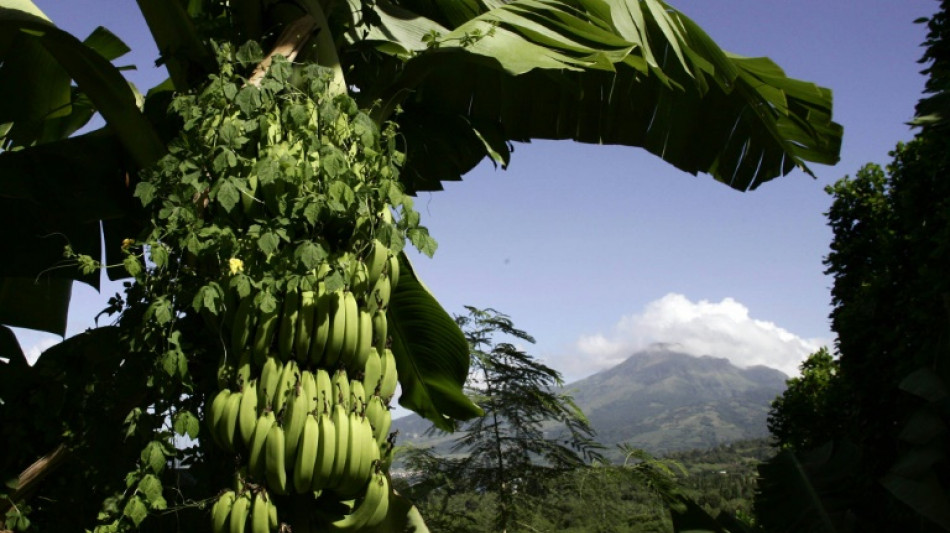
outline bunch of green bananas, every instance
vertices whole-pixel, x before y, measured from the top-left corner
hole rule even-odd
[[[223,386],[209,404],[208,422],[212,440],[224,450],[243,455],[250,485],[264,487],[274,496],[312,493],[352,503],[351,513],[328,523],[334,528],[343,530],[373,525],[384,518],[389,495],[389,484],[384,467],[391,453],[389,404],[397,386],[396,362],[388,343],[386,314],[392,273],[397,272],[393,256],[378,242],[373,245],[370,262],[354,259],[354,272],[365,272],[365,277],[355,276],[348,289],[328,292],[320,281],[316,291],[287,291],[278,312],[256,314],[252,293],[240,300],[231,322],[231,352],[240,354],[233,372],[222,372]],[[230,531],[244,522],[233,517],[243,512],[240,496],[230,506]],[[218,501],[223,508],[228,498],[227,492]],[[224,521],[214,519],[216,527]]]
[[[397,385],[397,366],[390,344],[387,310],[400,278],[400,253],[408,239],[419,249],[435,250],[400,182],[398,173],[404,159],[394,124],[377,125],[347,94],[332,94],[327,69],[274,58],[265,80],[255,87],[236,74],[257,61],[229,64],[230,48],[221,46],[221,73],[202,91],[178,94],[170,109],[189,125],[171,142],[170,154],[154,169],[144,173],[143,204],[175,215],[175,222],[155,235],[182,259],[178,274],[200,289],[192,305],[220,342],[217,388],[206,392],[206,424],[212,445],[233,456],[241,476],[234,487],[218,495],[211,514],[214,533],[287,529],[351,530],[369,527],[385,519],[391,492],[388,471],[392,450],[390,405]],[[310,518],[300,519],[300,510],[313,508]]]
[[[231,353],[252,354],[255,365],[262,366],[268,353],[275,353],[284,363],[294,358],[299,364],[332,368],[341,365],[352,372],[361,372],[366,365],[370,346],[382,353],[388,341],[386,311],[392,291],[396,287],[400,270],[398,258],[377,240],[373,240],[365,259],[349,252],[342,253],[336,261],[321,263],[311,276],[316,282],[312,290],[301,290],[300,285],[291,286],[278,299],[282,303],[268,312],[257,313],[254,303],[256,294],[252,293],[231,303],[236,311],[225,319],[229,324]],[[350,281],[348,287],[328,290],[324,278],[335,269],[345,271]]]
[[[251,533],[268,533],[278,529],[277,507],[263,488],[256,491],[244,490],[237,492],[233,490],[227,490],[221,493],[212,507],[212,528],[215,533],[243,533],[249,529]]]

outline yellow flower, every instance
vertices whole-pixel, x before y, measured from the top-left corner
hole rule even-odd
[[[124,238],[121,245],[122,249],[126,249],[133,244],[134,244],[134,240],[130,238],[126,238],[125,240]]]
[[[243,271],[243,261],[237,258],[231,258],[229,261],[229,266],[231,275],[233,275]]]

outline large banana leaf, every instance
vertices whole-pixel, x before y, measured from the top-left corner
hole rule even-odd
[[[400,253],[401,274],[397,286],[392,295],[387,315],[402,393],[399,399],[401,405],[432,421],[438,427],[446,431],[453,431],[455,422],[484,414],[461,390],[467,378],[470,360],[468,343],[458,326],[417,277],[404,253]]]
[[[950,466],[950,455],[947,448],[947,441],[950,434],[950,389],[940,374],[927,367],[921,367],[909,374],[901,381],[900,388],[924,401],[910,414],[900,434],[900,438],[904,444],[888,473],[879,481],[893,496],[930,521],[940,526],[943,531],[950,531],[950,494],[946,479],[937,474]]]
[[[787,78],[780,68],[766,58],[744,58],[724,53],[694,22],[660,0],[518,0],[511,2],[436,0],[378,2],[373,6],[379,23],[366,32],[349,32],[350,45],[361,50],[372,44],[377,53],[346,54],[366,103],[382,100],[377,116],[382,121],[399,104],[405,112],[394,117],[404,128],[409,155],[405,180],[410,190],[439,190],[443,181],[457,180],[486,155],[505,165],[509,155],[505,141],[526,141],[536,138],[641,146],[688,173],[704,172],[738,190],[748,190],[798,167],[810,172],[805,162],[835,163],[840,149],[841,126],[831,121],[831,92],[813,84]],[[351,0],[350,12],[361,2]],[[369,73],[361,85],[360,72]],[[424,122],[426,129],[411,127]]]
[[[859,452],[855,446],[846,442],[829,442],[816,450],[795,453],[791,450],[783,450],[770,460],[759,465],[759,478],[755,503],[755,513],[765,530],[774,533],[807,531],[818,533],[835,533],[853,530],[853,515],[850,510],[856,503],[850,485],[858,472]]]
[[[30,0],[0,0],[0,117],[0,123],[14,123],[7,140],[19,149],[0,153],[0,244],[7,259],[0,267],[0,323],[64,334],[72,280],[81,280],[98,287],[98,276],[83,276],[77,268],[62,264],[64,247],[69,245],[74,251],[101,258],[101,221],[108,220],[111,229],[128,213],[131,204],[126,168],[150,164],[165,152],[165,146],[138,107],[138,96],[111,61],[128,52],[128,47],[106,29],[98,28],[83,42],[55,27]],[[72,139],[65,139],[89,121],[94,112],[99,111],[109,124],[107,130]],[[119,243],[106,241],[112,258]],[[125,233],[120,229],[106,234]]]
[[[3,62],[3,76],[11,80],[34,79],[39,75],[51,75],[54,81],[50,83],[25,84],[19,81],[9,84],[21,90],[23,86],[36,90],[49,84],[47,89],[59,95],[59,110],[48,109],[48,113],[68,113],[68,108],[69,82],[73,80],[117,133],[123,145],[137,163],[142,166],[149,165],[165,153],[165,147],[152,126],[139,110],[135,93],[116,67],[97,51],[70,34],[58,29],[46,18],[16,7],[33,6],[28,0],[0,0],[0,28],[8,37],[7,42],[0,44]],[[43,59],[41,68],[31,63],[16,62],[11,66],[7,61],[21,52],[21,45]]]
[[[195,27],[194,23],[180,1],[176,0],[137,0],[138,5],[148,25],[156,44],[161,52],[163,62],[168,70],[176,89],[183,90],[191,88],[204,81],[205,77],[216,69],[214,57],[207,43],[203,42]],[[237,6],[242,6],[252,2],[233,2]]]
[[[17,151],[0,154],[0,246],[6,259],[0,267],[0,323],[64,334],[72,280],[80,280],[98,288],[99,275],[84,276],[76,266],[64,262],[63,253],[67,244],[76,252],[98,258],[102,256],[102,243],[106,245],[106,260],[110,263],[121,262],[120,244],[122,239],[136,234],[138,225],[130,215],[136,210],[127,187],[123,150],[115,136],[105,131],[97,131],[88,134]],[[104,225],[106,239],[102,238]]]

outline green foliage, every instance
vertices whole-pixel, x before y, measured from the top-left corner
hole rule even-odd
[[[734,533],[751,531],[750,517],[758,463],[774,455],[765,440],[739,442],[706,450],[691,450],[656,459],[639,450],[625,448],[627,462],[613,465],[599,462],[567,470],[545,478],[540,482],[543,486],[536,498],[523,499],[518,517],[508,527],[508,532],[634,533],[688,531],[686,524],[704,524],[710,527],[702,531],[720,531],[725,528]],[[428,450],[411,450],[411,454],[417,461],[408,478],[396,478],[400,491],[414,497],[433,532],[482,532],[494,530],[499,502],[496,493],[464,488],[467,482],[454,473],[439,469],[443,460]]]
[[[7,526],[25,528],[30,519],[36,529],[161,530],[196,528],[205,500],[234,469],[227,458],[208,452],[207,445],[173,447],[175,434],[200,438],[199,414],[221,368],[234,364],[221,331],[222,317],[234,311],[236,298],[251,296],[260,311],[272,309],[281,290],[313,286],[315,269],[329,263],[328,289],[352,283],[339,245],[376,239],[399,251],[407,240],[430,256],[436,247],[404,192],[438,188],[443,180],[455,180],[485,157],[507,164],[509,141],[548,137],[642,145],[689,172],[707,171],[743,191],[808,161],[836,160],[841,128],[830,119],[830,91],[791,81],[769,60],[726,57],[693,23],[658,0],[641,3],[579,2],[573,5],[439,2],[336,2],[317,38],[338,47],[353,95],[324,95],[327,82],[316,67],[296,68],[278,58],[259,87],[244,84],[249,70],[263,55],[259,46],[235,47],[251,39],[270,47],[282,28],[306,14],[322,19],[321,2],[138,2],[172,79],[142,98],[110,63],[127,48],[102,28],[82,42],[54,27],[30,0],[1,0],[0,26],[8,30],[0,48],[0,165],[4,247],[11,259],[0,270],[0,323],[64,332],[72,280],[97,284],[97,267],[134,280],[106,311],[118,315],[117,328],[90,334],[43,357],[46,375],[12,364],[4,368],[2,420],[29,441],[2,456],[4,473],[14,472],[62,441],[80,458],[30,505],[18,505]],[[430,405],[412,404],[433,417],[472,415],[476,410],[459,392],[457,354],[450,352],[440,379],[418,373]],[[414,317],[446,317],[419,283],[393,294],[393,306],[423,308]],[[523,100],[574,101],[604,110],[552,117],[551,110],[525,115]],[[534,451],[551,464],[573,463],[569,446]],[[101,131],[66,139],[97,111],[108,123]],[[64,388],[36,401],[22,392],[42,379]],[[704,140],[672,135],[683,120],[703,122]],[[305,46],[297,61],[336,55],[336,49]],[[11,407],[32,401],[48,411],[35,420]],[[411,327],[403,335],[399,366],[404,369],[414,343]],[[606,102],[577,96],[602,94],[608,85],[628,88]],[[72,368],[93,358],[96,346],[106,362],[91,371]],[[662,50],[676,57],[666,73],[652,54]],[[546,405],[557,416],[575,418],[577,409]],[[386,204],[398,206],[397,222],[383,221]],[[55,502],[72,502],[71,513],[57,512]],[[35,239],[35,235],[65,235],[65,241]],[[111,341],[107,346],[86,345],[90,339]],[[655,126],[651,116],[675,116]],[[775,112],[747,114],[750,106]],[[358,110],[375,107],[373,120]],[[402,125],[399,137],[387,119]],[[2,347],[21,352],[6,338]]]
[[[458,420],[466,420],[485,413],[456,386],[468,378],[470,361],[466,358],[448,357],[447,354],[468,353],[468,345],[461,331],[428,290],[416,277],[406,255],[401,255],[400,281],[392,298],[387,316],[392,339],[392,349],[396,357],[402,391],[399,401],[402,406],[412,410],[429,420],[438,428],[445,431],[454,431]]]
[[[425,481],[415,490],[416,494],[441,491],[445,507],[453,494],[463,490],[495,494],[497,509],[491,528],[502,532],[519,520],[523,510],[531,506],[531,501],[547,491],[544,481],[558,474],[578,467],[599,456],[599,446],[593,440],[593,432],[586,419],[568,395],[553,391],[562,383],[558,372],[542,364],[510,342],[499,340],[501,336],[527,342],[535,342],[531,336],[515,327],[509,317],[492,309],[482,310],[467,306],[468,315],[456,317],[470,346],[473,370],[469,386],[470,393],[486,414],[464,425],[452,448],[463,458],[441,458],[425,450],[414,450],[407,460],[410,469],[427,473]],[[565,425],[566,434],[550,436],[545,433],[545,422],[558,422]]]
[[[837,408],[842,402],[834,396],[836,391],[831,389],[838,372],[838,363],[827,349],[823,347],[808,357],[800,366],[801,376],[789,379],[786,391],[773,402],[768,421],[769,432],[784,446],[802,450],[817,447],[831,439],[842,422]]]
[[[828,531],[950,531],[950,484],[942,474],[950,465],[946,438],[950,417],[934,393],[950,382],[950,327],[950,277],[950,183],[945,178],[950,167],[950,142],[943,116],[946,101],[950,2],[942,2],[940,12],[930,20],[926,51],[929,96],[917,107],[923,128],[913,141],[897,146],[886,168],[871,164],[827,189],[835,198],[827,217],[835,236],[825,265],[834,278],[832,324],[838,335],[836,360],[824,354],[808,360],[815,363],[776,405],[772,427],[781,444],[790,449],[763,470],[764,479],[756,506],[763,523],[779,530],[791,524],[790,517],[799,516]]]

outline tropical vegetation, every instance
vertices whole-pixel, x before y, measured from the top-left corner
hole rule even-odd
[[[950,288],[946,274],[950,268],[950,185],[946,179],[948,168],[948,46],[950,34],[949,3],[944,0],[935,16],[924,20],[928,28],[924,57],[927,95],[918,102],[915,139],[897,146],[888,165],[867,164],[852,177],[845,177],[826,189],[834,198],[827,218],[835,236],[825,263],[834,280],[832,322],[837,338],[834,354],[824,350],[812,355],[802,366],[802,377],[791,381],[787,392],[773,404],[770,426],[782,450],[775,459],[763,467],[756,513],[765,527],[777,531],[950,531],[950,486],[945,475],[950,462],[947,452],[950,333]]]
[[[416,509],[389,489],[388,440],[366,412],[386,399],[372,362],[391,358],[403,390],[398,402],[447,429],[482,412],[463,392],[470,361],[465,336],[416,276],[402,249],[407,242],[430,255],[436,247],[412,207],[412,195],[458,179],[485,157],[506,166],[513,142],[541,138],[640,146],[688,173],[703,172],[743,192],[810,162],[835,163],[842,129],[831,120],[831,91],[787,77],[772,61],[726,54],[689,18],[660,0],[376,0],[138,0],[170,77],[142,95],[112,63],[129,49],[104,27],[81,39],[57,28],[30,0],[0,0],[0,243],[6,259],[0,267],[0,420],[4,429],[0,468],[7,482],[0,504],[7,530],[207,530],[232,530],[426,530]],[[102,314],[114,322],[68,339],[29,365],[9,326],[64,333],[72,282],[98,286],[100,272],[130,280]],[[336,445],[330,477],[313,476],[315,465],[298,457],[322,458]],[[97,112],[106,126],[79,134]],[[321,389],[321,372],[344,376]]]

